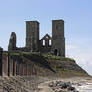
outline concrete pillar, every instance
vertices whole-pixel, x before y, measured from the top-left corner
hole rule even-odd
[[[22,69],[23,73],[22,75],[24,76],[24,64],[22,64],[22,67],[23,71]]]
[[[13,76],[16,76],[16,60],[13,60]]]
[[[16,63],[16,75],[19,75],[19,64],[17,60]]]
[[[19,67],[20,65],[19,70],[19,75],[21,75],[22,77],[23,73],[23,64],[21,62],[20,64]]]
[[[23,77],[23,62],[21,65],[21,74]]]
[[[3,48],[0,47],[0,76],[2,76],[2,58]]]
[[[8,76],[8,59],[7,55],[2,55],[2,76]]]
[[[12,60],[10,56],[9,62],[10,66],[9,64],[10,74],[8,75],[13,76],[13,58]]]
[[[19,63],[19,75],[21,75],[21,63]]]
[[[26,68],[24,63],[24,75],[25,77]]]
[[[31,65],[27,64],[27,75],[29,76],[31,72],[30,71],[30,66]]]
[[[26,73],[28,77],[28,65],[27,63],[26,66],[27,69],[26,70],[27,73]]]

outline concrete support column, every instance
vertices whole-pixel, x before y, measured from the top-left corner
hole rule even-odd
[[[16,76],[16,60],[13,60],[13,76]]]
[[[17,60],[16,63],[16,75],[19,75],[19,64]]]
[[[8,75],[13,76],[13,61],[10,57],[9,65],[10,63],[9,67],[10,66],[9,70],[10,68],[10,74]]]
[[[30,65],[27,64],[27,74],[29,77],[30,73]]]
[[[24,64],[20,63],[19,71],[19,75],[21,75],[22,77],[23,73],[23,65]]]
[[[2,76],[8,76],[8,57],[6,55],[2,55],[2,70],[1,68],[2,72]]]
[[[23,77],[23,63],[21,63],[21,74]]]
[[[19,63],[19,75],[21,75],[21,63]]]
[[[24,77],[26,74],[26,65],[24,63]]]
[[[27,77],[28,75],[28,64],[26,64],[27,72]]]
[[[0,76],[2,76],[2,58],[3,48],[0,48]]]
[[[22,74],[24,77],[24,64],[22,64],[22,68],[23,74]]]

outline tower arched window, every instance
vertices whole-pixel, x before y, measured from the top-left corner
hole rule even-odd
[[[43,46],[45,46],[45,40],[43,40]]]
[[[51,40],[49,40],[49,46],[51,46]]]

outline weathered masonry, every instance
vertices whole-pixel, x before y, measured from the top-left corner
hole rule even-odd
[[[4,54],[3,50],[4,49],[0,48],[0,76],[17,76],[18,75],[23,76],[27,76],[36,75],[37,73],[35,68],[32,64],[28,63],[25,59],[25,61],[19,60],[19,61],[15,59],[11,58],[12,57],[8,54],[9,55]]]
[[[31,51],[35,51],[35,52],[39,50],[39,22],[35,21],[26,21],[26,47],[31,49]]]
[[[65,56],[65,44],[64,31],[64,21],[62,20],[53,20],[52,23],[52,48],[51,48],[55,55],[59,54],[61,56]]]
[[[12,33],[10,38],[8,50],[11,51],[21,50],[22,51],[26,51],[30,52],[28,51],[35,52],[48,53],[52,53],[52,54],[60,56],[64,56],[65,58],[65,44],[64,29],[64,21],[62,20],[52,20],[52,37],[49,37],[51,36],[47,34],[41,39],[39,39],[39,27],[40,23],[37,21],[26,21],[26,43],[25,47],[20,48],[16,47],[16,34],[14,32]]]

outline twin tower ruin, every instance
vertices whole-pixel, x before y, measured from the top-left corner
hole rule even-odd
[[[28,51],[35,52],[48,53],[52,53],[52,54],[61,56],[65,56],[65,44],[64,29],[64,21],[62,20],[52,20],[52,37],[49,37],[51,36],[47,34],[41,39],[39,39],[39,22],[37,21],[26,21],[26,46],[21,48],[16,47],[16,36],[15,32],[12,32],[9,43],[8,50],[11,51],[18,51],[18,50],[22,51],[26,51],[30,52]]]

